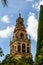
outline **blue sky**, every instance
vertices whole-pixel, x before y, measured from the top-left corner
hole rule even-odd
[[[42,4],[43,6],[43,0],[15,0],[11,1],[13,0],[8,0],[8,7],[3,7],[1,1],[1,0],[0,1],[0,46],[2,49],[5,55],[9,53],[10,53],[10,45],[9,47],[10,43],[10,38],[12,38],[13,31],[16,23],[16,19],[18,18],[19,14],[20,13],[21,13],[21,17],[22,16],[24,20],[24,24],[25,26],[27,31],[28,37],[28,39],[30,34],[31,38],[31,51],[34,59],[36,51],[36,48],[37,36],[38,22],[39,13],[40,9],[40,5]],[[5,57],[0,57],[0,61],[1,60]]]

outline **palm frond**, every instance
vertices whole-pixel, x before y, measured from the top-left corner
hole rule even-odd
[[[4,7],[9,5],[7,5],[7,0],[1,0],[2,3]]]

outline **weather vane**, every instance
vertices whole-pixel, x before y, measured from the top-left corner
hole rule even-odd
[[[19,17],[21,17],[20,8],[19,10]]]

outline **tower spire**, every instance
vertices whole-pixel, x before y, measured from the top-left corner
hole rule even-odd
[[[21,17],[21,13],[19,13],[19,17]]]

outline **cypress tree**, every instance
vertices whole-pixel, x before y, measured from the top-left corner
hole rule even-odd
[[[41,46],[41,43],[43,39],[43,5],[40,6],[40,11],[38,24],[38,35],[37,46],[37,51],[39,51]]]
[[[43,65],[43,5],[40,6],[40,11],[38,23],[38,33],[37,44],[36,55],[34,65]]]

